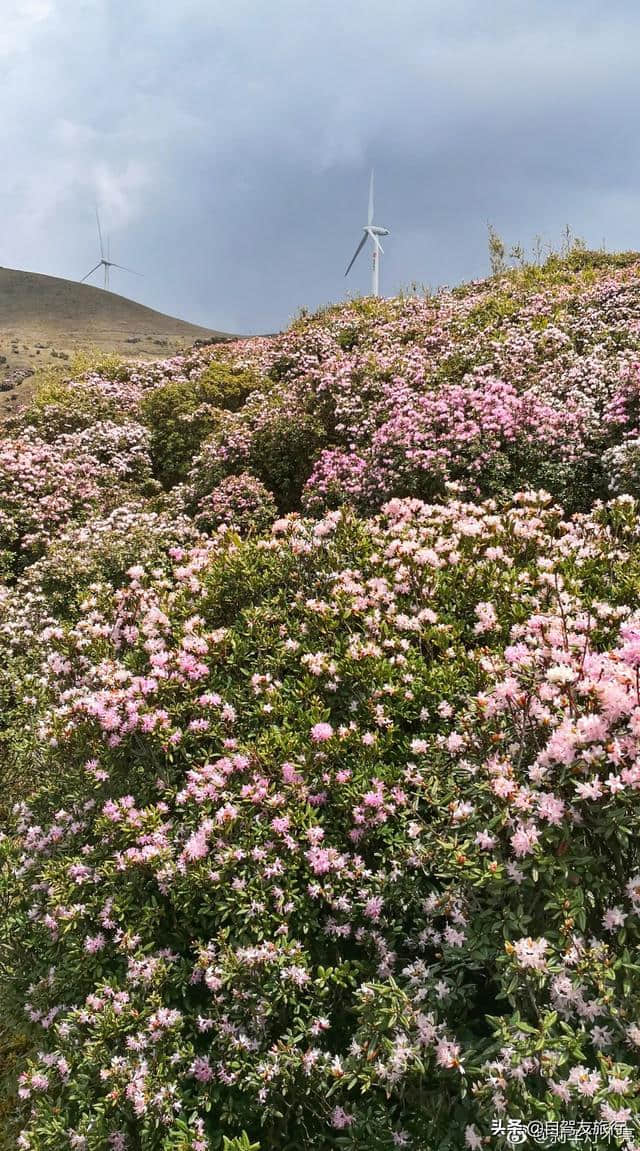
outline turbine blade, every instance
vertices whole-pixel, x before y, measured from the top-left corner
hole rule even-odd
[[[101,265],[102,261],[99,261],[94,268],[92,268],[90,272],[84,277],[82,278],[81,283],[86,281]]]
[[[368,216],[368,226],[371,226],[373,222],[374,210],[374,172],[372,168],[370,179],[369,197]]]
[[[97,227],[98,231],[100,248],[101,258],[104,258],[104,251],[103,240],[100,223],[97,205],[95,211],[96,215]]]
[[[366,242],[367,238],[367,232],[365,232],[350,262],[345,273],[345,277],[347,276],[357,257]]]
[[[144,276],[144,274],[136,271],[127,267],[123,266],[113,262],[110,262],[110,266],[113,266],[132,274],[142,277]]]

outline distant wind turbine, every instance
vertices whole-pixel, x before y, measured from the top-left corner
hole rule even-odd
[[[104,269],[104,286],[105,290],[109,290],[109,268],[114,267],[142,277],[142,273],[110,261],[110,246],[109,239],[107,236],[106,253],[106,257],[98,211],[96,207],[96,218],[99,241],[100,253],[100,260],[80,282],[85,282],[96,271],[102,266]]]
[[[370,180],[368,215],[367,225],[363,228],[364,234],[345,273],[345,277],[349,272],[361,250],[370,236],[373,246],[372,283],[372,295],[379,296],[379,275],[380,257],[383,253],[383,249],[378,237],[388,235],[390,230],[373,225],[374,207],[374,173],[372,169]]]

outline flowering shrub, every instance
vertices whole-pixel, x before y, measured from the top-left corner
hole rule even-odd
[[[306,318],[278,339],[226,346],[224,353],[243,371],[250,369],[263,385],[242,407],[222,420],[192,464],[190,480],[201,497],[229,474],[250,470],[275,493],[280,510],[297,510],[304,484],[304,506],[317,514],[346,500],[368,514],[392,496],[441,497],[450,481],[461,482],[471,498],[533,484],[547,488],[570,509],[588,508],[593,500],[622,490],[611,470],[609,450],[638,435],[638,335],[633,270],[624,267],[585,285],[579,274],[540,275],[539,291],[531,292],[531,270],[505,279],[500,286],[482,284],[424,300],[359,301]]]
[[[22,551],[31,557],[44,547],[47,539],[72,517],[80,516],[96,503],[100,494],[100,467],[88,454],[51,446],[28,429],[20,438],[0,441],[0,554],[8,565],[13,563],[13,553]]]
[[[146,429],[141,425],[132,421],[118,423],[110,421],[95,422],[85,429],[70,435],[59,436],[55,442],[57,447],[70,456],[81,456],[86,453],[100,464],[107,466],[117,480],[145,480],[151,478],[151,464],[149,439]]]
[[[192,520],[178,516],[168,517],[134,504],[123,504],[106,516],[92,515],[82,525],[68,524],[52,541],[45,554],[26,568],[10,591],[6,588],[0,591],[0,746],[5,732],[9,746],[3,765],[3,794],[0,800],[0,813],[11,808],[11,795],[32,788],[42,759],[37,735],[30,742],[28,735],[41,677],[33,667],[46,669],[57,660],[50,647],[51,636],[82,614],[89,632],[98,637],[100,628],[93,629],[92,600],[101,588],[110,595],[128,582],[127,572],[135,562],[147,562],[157,573],[170,563],[169,554],[180,555],[185,546],[192,546],[198,537]]]
[[[310,513],[320,513],[325,509],[334,510],[344,504],[350,504],[356,507],[364,502],[362,498],[367,486],[367,460],[353,452],[348,453],[333,447],[322,452],[304,488],[301,501],[303,509]]]
[[[617,493],[623,492],[637,497],[640,493],[640,437],[634,437],[626,440],[622,443],[608,449],[603,458],[603,462],[609,477],[609,485],[612,492]]]
[[[240,1151],[454,1149],[506,1145],[491,1129],[501,1121],[618,1125],[610,1144],[637,1149],[640,1112],[640,610],[640,511],[634,499],[639,414],[637,266],[555,265],[421,300],[359,301],[306,318],[274,340],[245,341],[81,378],[76,389],[100,396],[94,419],[44,426],[23,414],[0,443],[0,531],[8,568],[0,593],[0,742],[7,755],[2,799],[0,973],[8,1052],[0,1069],[15,1100],[5,1145],[27,1151]],[[182,482],[166,493],[150,482],[150,441],[145,416],[166,387],[193,393],[218,362],[259,384],[217,415],[213,434],[179,451]]]
[[[234,528],[244,533],[250,531],[259,533],[267,528],[276,518],[277,510],[272,495],[264,485],[250,473],[242,473],[238,476],[231,476],[221,482],[209,495],[202,498],[198,506],[196,522],[204,530],[216,530],[223,525]]]
[[[199,448],[201,443],[218,425],[221,409],[234,410],[241,405],[256,385],[254,377],[247,372],[213,361],[194,379],[177,379],[151,389],[145,396],[141,405],[143,418],[151,430],[151,448],[155,472],[165,485],[169,486],[186,477],[192,458]]]
[[[250,471],[272,492],[281,511],[291,511],[299,506],[304,485],[324,438],[324,432],[320,421],[306,411],[299,399],[274,388],[266,394],[254,394],[237,414],[227,416],[221,420],[217,431],[204,442],[201,452],[194,458],[188,479],[197,496],[206,495],[229,475]]]
[[[4,852],[22,877],[10,914],[16,961],[29,953],[26,976],[14,971],[21,1002],[46,1048],[23,1073],[20,1092],[31,1110],[22,1145],[51,1148],[62,1135],[97,1147],[116,1136],[129,1141],[170,1138],[187,1148],[242,1132],[268,1148],[306,1137],[310,1146],[385,1147],[400,1139],[419,1147],[455,1146],[488,1130],[492,1114],[595,1118],[627,1112],[639,1079],[633,1013],[638,903],[633,837],[637,821],[636,739],[640,629],[629,606],[616,602],[620,573],[632,563],[639,521],[629,500],[571,522],[532,494],[501,513],[494,506],[393,501],[381,519],[359,524],[338,512],[319,522],[279,520],[270,539],[247,544],[224,535],[177,558],[170,578],[135,564],[116,598],[94,594],[90,620],[46,629],[36,727],[46,752],[48,783],[18,809]]]
[[[142,485],[150,495],[151,466],[146,430],[138,424],[128,421],[121,424],[102,420],[81,431],[62,434],[50,443],[40,438],[34,428],[27,427],[19,437],[0,441],[0,558],[4,555],[6,565],[14,566],[41,553],[49,539],[70,520],[82,519],[93,509],[112,507],[123,499],[125,484]]]

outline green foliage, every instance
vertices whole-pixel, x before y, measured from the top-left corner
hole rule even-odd
[[[0,1024],[0,1151],[15,1151],[20,1128],[15,1111],[15,1096],[18,1076],[26,1061],[32,1054],[32,1045],[28,1036],[4,1022]]]
[[[571,250],[566,257],[567,266],[572,270],[579,272],[587,269],[606,270],[623,269],[637,264],[639,257],[638,252],[631,251],[616,253],[611,253],[600,250],[593,250],[580,247]]]
[[[312,462],[321,448],[325,435],[322,425],[314,416],[306,413],[291,413],[283,403],[274,408],[270,419],[255,430],[252,437],[250,457],[251,469],[273,494],[280,511],[287,512],[299,508],[302,491],[311,471]]]
[[[232,1139],[225,1136],[223,1138],[223,1151],[260,1151],[260,1143],[251,1141],[244,1130],[241,1135]]]
[[[358,339],[358,328],[349,326],[340,329],[337,336],[337,341],[340,347],[346,351],[350,351],[357,345]]]
[[[444,357],[439,361],[434,377],[434,383],[442,383],[446,382],[452,384],[461,383],[464,377],[473,367],[473,359],[466,353],[462,351],[455,351]]]
[[[484,329],[488,327],[499,328],[516,316],[520,306],[518,299],[515,293],[507,288],[505,290],[495,291],[487,296],[470,310],[468,317],[468,322],[472,329]]]
[[[238,413],[223,413],[219,428],[203,443],[201,452],[194,457],[189,474],[189,482],[193,498],[199,507],[205,507],[203,502],[228,476],[245,472],[253,474],[266,488],[282,513],[299,509],[303,487],[326,437],[326,431],[319,416],[308,411],[298,397],[282,394],[280,385],[263,394],[255,394]]]
[[[151,432],[151,453],[155,475],[167,488],[186,478],[192,459],[203,441],[219,425],[222,410],[236,411],[258,384],[253,373],[235,370],[224,362],[212,361],[197,379],[173,381],[155,388],[146,395],[141,404],[141,415]]]
[[[227,362],[213,360],[207,366],[197,382],[206,397],[206,402],[229,411],[235,411],[240,408],[250,393],[260,387],[259,377],[252,371],[235,368]]]
[[[488,240],[490,267],[492,276],[500,276],[506,269],[506,248],[504,242],[499,235],[493,226],[489,222],[488,226]]]
[[[25,412],[14,422],[19,426],[31,425],[35,427],[43,438],[52,441],[58,436],[87,428],[99,420],[117,420],[122,418],[116,401],[89,383],[79,386],[77,381],[79,376],[61,375],[57,370],[44,373],[43,378],[38,380],[35,393]],[[82,358],[79,363],[86,364],[86,358]]]

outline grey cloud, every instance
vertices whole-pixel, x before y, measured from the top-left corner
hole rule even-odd
[[[368,261],[361,259],[345,282],[343,274],[364,220],[369,164],[377,171],[377,216],[393,231],[384,248],[383,289],[390,293],[415,280],[437,285],[486,272],[486,221],[490,218],[509,242],[529,242],[537,232],[556,240],[567,222],[592,245],[638,246],[636,197],[640,168],[633,142],[640,84],[636,62],[640,14],[632,0],[602,4],[594,0],[494,0],[487,6],[468,0],[270,0],[180,0],[4,0],[0,48],[0,147],[7,162],[0,202],[0,263],[79,279],[92,264],[96,246],[93,202],[98,197],[117,259],[145,271],[145,280],[121,279],[113,287],[157,308],[234,331],[273,330],[298,311],[369,287]]]

